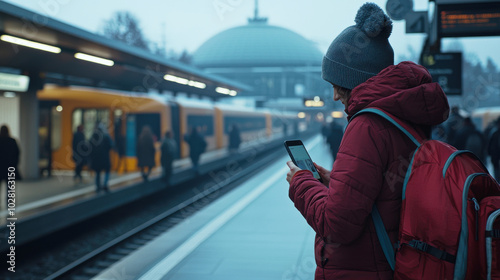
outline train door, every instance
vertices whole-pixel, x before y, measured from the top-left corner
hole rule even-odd
[[[52,112],[54,108],[58,105],[58,101],[39,101],[39,125],[38,129],[39,145],[39,158],[38,162],[40,175],[43,176],[51,176],[52,170],[52,145],[51,141],[52,127]]]
[[[38,128],[39,146],[39,161],[38,161],[40,176],[51,176],[54,165],[57,161],[53,156],[53,152],[61,148],[62,144],[62,113],[63,107],[56,101],[39,101],[39,124]]]
[[[161,133],[161,125],[160,114],[156,113],[139,113],[141,114],[128,113],[126,120],[126,138],[125,142],[126,144],[125,153],[127,157],[136,157],[136,147],[137,141],[142,130],[146,125],[149,126],[154,136],[155,141],[160,141],[162,136]]]

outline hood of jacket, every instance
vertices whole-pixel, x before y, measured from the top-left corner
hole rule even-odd
[[[431,126],[439,124],[445,121],[448,117],[450,111],[446,95],[438,83],[433,82],[430,74],[424,67],[408,61],[387,67],[378,74],[358,86],[352,90],[348,105],[346,112],[349,120],[355,114],[361,110],[367,108],[379,108],[405,121],[419,125]]]

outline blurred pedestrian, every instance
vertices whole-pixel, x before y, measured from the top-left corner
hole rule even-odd
[[[316,233],[315,248],[316,271],[314,279],[392,279],[394,273],[386,259],[374,228],[374,224],[371,218],[372,209],[376,205],[389,236],[391,245],[396,243],[399,229],[403,183],[408,163],[416,146],[401,130],[383,118],[374,114],[362,114],[353,119],[355,114],[366,108],[377,108],[414,127],[422,138],[430,138],[431,126],[444,122],[449,108],[446,96],[438,83],[433,83],[430,74],[424,67],[408,61],[394,65],[394,52],[388,40],[392,30],[392,21],[375,3],[366,3],[359,10],[355,19],[356,24],[345,29],[333,41],[322,60],[322,78],[333,85],[333,100],[342,102],[350,122],[346,129],[332,171],[315,164],[324,183],[316,180],[310,171],[300,169],[290,161],[286,163],[290,169],[286,177],[290,185],[288,194],[296,207]]]
[[[485,158],[485,142],[486,142],[482,133],[476,129],[470,117],[466,117],[463,121],[462,126],[457,132],[456,136],[455,147],[460,150],[467,150],[472,152],[484,163],[486,163]]]
[[[197,174],[199,171],[199,161],[201,154],[205,151],[207,144],[207,143],[203,137],[199,132],[199,128],[194,126],[191,130],[190,134],[184,136],[184,141],[185,141],[189,144],[190,150],[190,157],[192,162],[193,168],[193,169]]]
[[[342,141],[343,133],[343,127],[335,122],[335,120],[334,120],[330,123],[330,127],[328,132],[327,141],[329,145],[332,156],[333,161],[335,161],[341,141]]]
[[[72,144],[72,158],[75,163],[75,168],[74,181],[80,180],[78,181],[82,184],[83,179],[81,174],[82,170],[86,163],[87,149],[88,149],[87,145],[83,131],[83,125],[78,125],[77,129],[73,135]]]
[[[102,191],[108,193],[109,191],[108,183],[109,179],[111,166],[110,157],[110,152],[113,146],[112,140],[107,132],[105,127],[102,123],[98,123],[89,141],[90,151],[90,164],[92,169],[95,173],[95,177],[96,191],[98,193]],[[105,182],[101,183],[100,175],[104,170],[104,181]]]
[[[229,146],[228,144],[229,152],[231,153],[236,153],[241,143],[241,138],[239,129],[237,125],[236,124],[232,124],[229,133]]]
[[[440,141],[445,142],[447,141],[446,134],[446,130],[443,124],[438,124],[440,125],[437,125],[432,128],[431,139]]]
[[[138,139],[136,147],[136,152],[138,163],[138,167],[140,168],[141,174],[144,180],[144,181],[148,181],[148,178],[154,166],[156,165],[155,160],[155,156],[156,150],[154,144],[154,139],[153,134],[150,127],[146,125],[142,129],[142,131]]]
[[[490,157],[490,160],[493,166],[494,172],[494,176],[497,181],[500,182],[500,118],[496,120],[496,127],[492,129],[490,133],[490,137],[488,141],[488,153]]]
[[[326,144],[327,142],[329,133],[329,129],[327,124],[326,122],[322,124],[321,133],[325,142]]]
[[[0,127],[0,192],[2,187],[2,182],[5,181],[6,183],[6,209],[9,203],[8,200],[9,186],[13,187],[9,182],[9,178],[13,178],[11,182],[15,182],[15,180],[20,180],[21,176],[18,168],[20,152],[18,145],[16,140],[10,136],[8,126],[5,124]]]
[[[173,167],[173,162],[177,153],[177,146],[175,141],[173,138],[172,132],[167,131],[161,145],[161,163],[163,171],[162,180],[166,182],[166,186],[170,185],[171,176]]]
[[[451,145],[456,146],[457,137],[457,133],[460,128],[462,128],[463,122],[463,117],[460,115],[458,106],[454,106],[451,110],[448,120],[444,123],[446,131],[446,140],[445,142]]]
[[[118,155],[118,158],[116,166],[116,171],[119,172],[123,165],[123,169],[126,174],[127,172],[127,165],[125,157],[125,152],[126,146],[125,137],[122,132],[122,122],[119,118],[115,126],[114,137],[115,135],[115,143],[116,151]]]

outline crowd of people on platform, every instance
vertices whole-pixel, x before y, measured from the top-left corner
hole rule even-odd
[[[465,117],[460,114],[458,107],[452,107],[449,119],[441,125],[434,128],[433,133],[433,139],[440,140],[449,144],[460,150],[468,150],[472,152],[486,165],[488,165],[488,157],[493,169],[493,174],[496,180],[500,182],[500,117],[490,122],[486,128],[482,130],[476,126],[470,117]]]
[[[118,156],[116,165],[117,171],[122,170],[125,172],[135,168],[127,165],[125,158],[125,138],[120,129],[115,129],[121,125],[118,124],[115,128],[114,142],[109,134],[107,128],[101,123],[97,123],[90,139],[86,140],[83,131],[83,125],[79,125],[73,136],[72,158],[75,164],[75,171],[74,180],[82,182],[82,177],[81,173],[84,166],[86,166],[95,173],[95,180],[96,192],[109,192],[109,179],[112,165],[110,151],[115,150]],[[157,150],[155,143],[157,138],[153,133],[150,126],[144,125],[141,130],[141,132],[137,137],[135,148],[138,168],[144,181],[148,182],[151,172],[156,165],[156,156]],[[173,133],[167,130],[160,146],[160,163],[162,167],[162,180],[167,186],[170,185],[170,177],[172,173],[172,168],[173,162],[177,155],[177,144],[173,138]],[[104,172],[104,179],[101,181],[101,173]]]
[[[73,135],[72,158],[75,164],[75,168],[74,181],[83,182],[82,171],[85,165],[95,173],[95,178],[96,192],[109,192],[109,188],[108,184],[112,165],[111,162],[110,151],[115,150],[118,156],[116,165],[117,171],[122,170],[126,172],[134,167],[127,166],[125,159],[125,138],[122,134],[120,129],[115,129],[114,142],[103,123],[97,124],[91,137],[87,141],[83,131],[83,125],[79,125]],[[156,146],[157,138],[149,125],[144,125],[141,130],[141,133],[137,136],[135,153],[137,160],[137,167],[140,171],[144,181],[148,182],[152,171],[157,165],[156,155],[158,150],[160,154],[160,163],[162,170],[162,174],[161,179],[166,186],[170,186],[174,159],[178,158],[179,146],[171,131],[166,132],[158,148]],[[190,130],[182,139],[189,145],[189,156],[191,160],[192,170],[200,174],[199,165],[201,155],[206,151],[207,143],[200,131],[200,127],[194,126]],[[241,143],[241,137],[237,124],[231,124],[229,132],[229,138],[228,150],[231,154],[237,152]],[[101,181],[101,173],[104,172],[104,179]]]
[[[86,168],[95,173],[95,184],[97,193],[103,192],[108,194],[111,168],[115,166],[117,171],[127,172],[135,167],[128,166],[125,157],[126,151],[125,138],[120,129],[120,123],[116,124],[114,132],[114,140],[110,135],[106,126],[102,123],[97,123],[90,137],[86,139],[83,125],[78,125],[73,135],[72,144],[72,159],[74,163],[74,183],[83,183],[82,171]],[[171,131],[166,132],[158,148],[156,146],[157,138],[149,125],[143,125],[141,132],[137,137],[135,153],[137,160],[137,166],[144,181],[148,182],[152,171],[157,165],[156,155],[158,149],[159,155],[159,164],[162,170],[161,180],[167,186],[170,186],[174,160],[179,157],[179,146]],[[18,167],[20,150],[16,140],[9,133],[8,125],[3,124],[0,129],[0,152],[2,156],[0,162],[1,170],[6,170],[10,167],[16,169],[16,178],[20,179],[20,173]],[[184,135],[183,139],[189,146],[189,153],[193,171],[199,173],[199,164],[201,155],[206,151],[207,143],[200,131],[200,127],[191,127],[189,134]],[[241,137],[237,124],[230,125],[228,152],[233,153],[237,152],[241,143]],[[8,182],[8,172],[0,172],[0,188],[3,181]],[[111,150],[117,153],[117,164],[112,164]],[[100,174],[104,174],[103,179]]]

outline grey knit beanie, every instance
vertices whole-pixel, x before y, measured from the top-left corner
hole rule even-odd
[[[322,78],[331,83],[351,90],[368,79],[376,75],[382,70],[387,67],[394,64],[394,53],[388,39],[392,31],[392,22],[379,6],[373,3],[365,3],[358,11],[355,20],[356,25],[351,26],[347,28],[340,34],[336,37],[329,47],[322,63]]]

